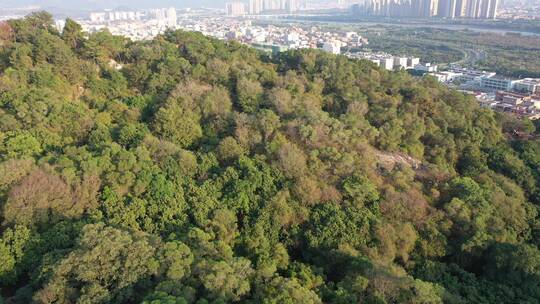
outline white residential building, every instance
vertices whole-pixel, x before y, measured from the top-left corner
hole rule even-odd
[[[93,12],[91,13],[90,14],[90,21],[94,23],[103,22],[107,21],[106,20],[106,13],[104,12]]]
[[[420,58],[412,57],[411,57],[407,59],[407,65],[409,69],[413,69],[414,67],[420,63]]]
[[[394,59],[394,64],[395,68],[397,68],[402,69],[400,68],[407,69],[408,67],[408,63],[407,65],[408,59],[407,57],[401,57],[395,56]]]
[[[323,44],[323,50],[331,53],[336,55],[341,53],[341,43],[338,41],[328,41]]]
[[[414,66],[414,69],[418,71],[430,73],[435,72],[437,72],[438,68],[438,66],[437,65],[433,65],[430,63],[426,63],[424,64],[418,64]]]
[[[512,88],[516,91],[520,92],[524,92],[533,94],[536,93],[540,93],[540,79],[527,78],[516,81],[513,85],[515,86]]]
[[[490,77],[482,77],[480,83],[481,87],[485,89],[492,90],[501,90],[508,91],[512,90],[516,81],[511,79],[494,76]]]
[[[393,70],[394,68],[394,59],[391,57],[387,57],[389,58],[380,58],[380,67],[381,67],[387,70]]]

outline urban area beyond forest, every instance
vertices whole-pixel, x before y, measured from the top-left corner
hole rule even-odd
[[[392,304],[540,303],[540,38],[531,32],[485,32],[481,27],[501,20],[536,23],[540,4],[527,10],[494,0],[470,1],[368,1],[338,4],[256,0],[221,4],[221,9],[88,9],[83,16],[64,18],[67,12],[50,13],[32,8],[10,8],[0,22],[0,304],[140,303],[145,304],[346,304],[353,303]],[[421,2],[425,16],[401,16]],[[466,24],[470,30],[444,28]],[[406,18],[400,22],[383,18]]]

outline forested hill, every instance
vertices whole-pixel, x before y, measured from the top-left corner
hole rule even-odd
[[[151,41],[133,42],[105,31],[87,35],[70,19],[62,33],[55,31],[49,14],[38,13],[0,25],[0,303],[145,303],[150,304],[311,303],[538,303],[540,299],[540,170],[540,145],[535,141],[507,141],[499,116],[479,108],[473,99],[438,84],[434,79],[415,80],[404,72],[386,72],[369,63],[313,50],[288,51],[273,58],[235,42],[226,43],[188,32],[167,32]]]

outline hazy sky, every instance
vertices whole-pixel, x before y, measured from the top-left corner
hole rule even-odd
[[[19,7],[29,5],[38,5],[44,8],[51,7],[73,9],[111,8],[122,6],[134,8],[142,8],[157,7],[174,6],[179,8],[184,7],[199,7],[203,6],[210,7],[223,7],[225,3],[231,0],[0,0],[0,7]]]

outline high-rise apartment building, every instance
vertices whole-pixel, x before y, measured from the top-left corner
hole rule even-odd
[[[467,4],[468,0],[456,0],[456,3],[454,16],[457,17],[465,17],[466,13]]]
[[[281,5],[281,1],[279,0],[264,0],[263,3],[263,10],[266,11],[275,11],[280,10]]]
[[[288,12],[290,13],[294,12],[298,10],[298,4],[297,0],[249,0],[248,9],[249,14],[255,15],[260,14],[265,12],[274,11]]]
[[[367,0],[362,4],[354,5],[354,11],[359,14],[373,16],[398,17],[432,17],[436,16],[444,18],[454,18],[458,17],[467,18],[481,18],[492,19],[496,18],[498,5],[498,0]]]
[[[468,0],[465,13],[465,17],[472,18],[477,18],[478,7],[479,5],[479,0]]]
[[[456,14],[456,9],[457,1],[455,0],[440,0],[438,10],[438,16],[444,18],[451,18],[451,19],[455,18]]]
[[[488,12],[487,18],[492,19],[496,19],[497,17],[497,13],[499,2],[498,0],[491,0],[490,2],[490,6]]]
[[[480,3],[479,7],[478,18],[487,19],[489,13],[491,1],[489,0],[481,0]]]
[[[468,0],[465,16],[470,18],[491,19],[495,19],[497,15],[498,4],[498,0]]]
[[[286,1],[285,10],[290,13],[291,13],[296,11],[298,7],[297,2],[296,0],[288,0]]]
[[[254,15],[260,14],[263,10],[263,0],[250,0],[249,3],[249,14]]]
[[[166,25],[169,27],[176,27],[177,25],[177,16],[176,9],[173,7],[168,8],[165,13],[166,21]]]
[[[422,3],[422,10],[420,16],[421,17],[431,17],[436,16],[438,12],[439,0],[423,0]]]
[[[176,9],[172,7],[171,8],[165,9],[153,9],[148,12],[148,17],[157,20],[159,26],[171,27],[175,27],[177,24],[177,18]]]
[[[226,12],[228,16],[240,16],[245,14],[245,7],[244,3],[240,2],[229,2],[231,3],[226,3]]]

